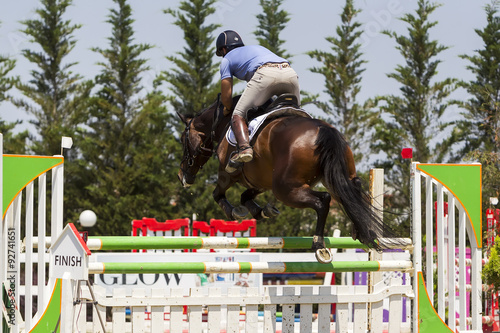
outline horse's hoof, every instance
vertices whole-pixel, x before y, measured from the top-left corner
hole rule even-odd
[[[249,212],[247,208],[243,206],[233,207],[232,214],[233,218],[237,220],[243,218],[249,214]]]
[[[333,259],[332,255],[329,249],[324,248],[322,249],[317,249],[315,253],[316,258],[319,263],[326,264],[331,263]]]
[[[261,215],[265,218],[269,218],[274,217],[280,214],[280,212],[277,208],[272,205],[268,203],[262,210]]]

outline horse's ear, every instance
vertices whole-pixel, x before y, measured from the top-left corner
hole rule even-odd
[[[189,118],[187,116],[183,115],[180,113],[176,111],[176,112],[179,117],[183,122],[183,123],[187,125],[189,121]]]

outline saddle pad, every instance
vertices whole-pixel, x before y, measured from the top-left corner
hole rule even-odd
[[[252,119],[248,125],[249,134],[249,138],[250,142],[251,142],[255,134],[265,120],[275,118],[286,115],[293,115],[300,116],[308,118],[313,118],[307,112],[302,109],[291,107],[284,107],[282,108],[276,109]],[[229,144],[233,146],[237,146],[236,138],[230,126],[226,134],[226,138]]]

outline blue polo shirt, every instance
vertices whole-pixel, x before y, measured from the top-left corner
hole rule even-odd
[[[220,67],[221,80],[235,76],[239,79],[244,80],[248,82],[251,79],[258,67],[266,63],[279,63],[288,62],[287,60],[278,56],[266,48],[259,45],[249,45],[236,48],[227,53],[221,62]]]

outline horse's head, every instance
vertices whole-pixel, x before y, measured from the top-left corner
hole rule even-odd
[[[199,117],[188,117],[177,113],[186,126],[184,132],[182,133],[181,140],[183,147],[183,156],[178,174],[178,178],[184,187],[188,187],[194,183],[197,173],[213,154],[213,139],[211,135],[210,127],[203,123]]]

